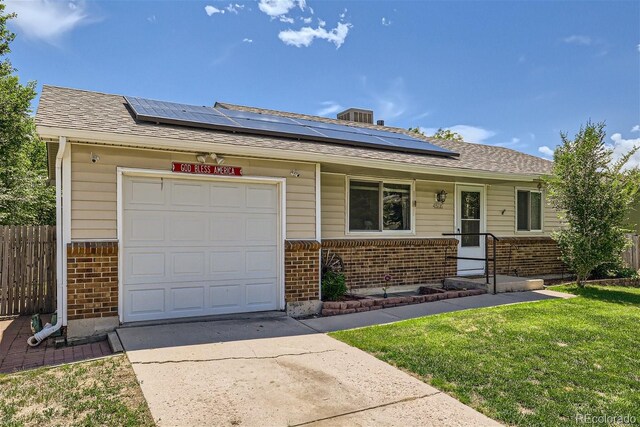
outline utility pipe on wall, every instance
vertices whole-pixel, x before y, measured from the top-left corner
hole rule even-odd
[[[28,338],[27,342],[29,346],[33,347],[37,346],[48,337],[60,329],[63,325],[64,309],[64,285],[63,281],[64,275],[64,240],[62,214],[62,163],[65,152],[67,149],[67,142],[66,137],[60,137],[58,151],[56,155],[55,172],[55,176],[56,186],[55,190],[56,196],[56,270],[57,292],[57,320],[55,325],[46,324],[42,330],[31,337]]]

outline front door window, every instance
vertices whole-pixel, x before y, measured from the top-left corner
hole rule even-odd
[[[461,210],[460,214],[461,222],[461,233],[479,233],[481,229],[480,225],[481,197],[479,191],[461,191]],[[463,235],[461,238],[461,247],[480,247],[480,235]]]

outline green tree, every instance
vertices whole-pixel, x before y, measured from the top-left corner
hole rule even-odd
[[[439,128],[433,135],[429,136],[422,132],[419,127],[414,128],[410,127],[408,130],[411,132],[417,133],[422,135],[436,139],[449,140],[455,141],[462,142],[464,141],[463,137],[459,134],[448,129]]]
[[[629,243],[625,235],[625,221],[639,189],[640,181],[638,168],[629,168],[627,164],[637,147],[617,161],[613,161],[613,150],[605,144],[605,124],[588,122],[575,136],[573,140],[569,139],[566,133],[561,134],[562,145],[555,150],[552,174],[545,179],[550,202],[561,214],[566,226],[552,235],[561,249],[563,261],[576,273],[578,285],[582,287],[594,269],[606,264],[620,264],[622,253]]]
[[[7,56],[10,52],[10,44],[16,36],[7,28],[7,21],[15,16],[14,14],[4,14],[5,5],[0,2],[0,224],[17,224],[24,225],[51,224],[55,222],[55,202],[54,189],[47,185],[46,156],[45,144],[39,139],[36,133],[30,105],[36,94],[34,81],[25,85],[21,84]]]

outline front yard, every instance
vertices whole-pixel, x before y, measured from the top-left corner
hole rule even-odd
[[[5,375],[0,375],[0,425],[8,427],[13,426],[154,426],[153,421],[135,376],[126,356],[120,355],[103,359],[48,368],[43,368]]]
[[[599,416],[618,417],[635,417],[635,423],[640,423],[640,289],[616,287],[589,287],[583,290],[573,286],[557,286],[554,290],[577,294],[576,298],[514,305],[449,313],[385,325],[332,333],[333,337],[369,352],[379,358],[412,374],[498,421],[513,425],[562,425],[585,422]],[[615,418],[607,418],[607,424],[612,424]]]

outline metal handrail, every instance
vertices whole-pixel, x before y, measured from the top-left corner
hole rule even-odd
[[[496,261],[497,257],[496,252],[496,242],[501,240],[493,234],[484,232],[486,233],[442,233],[443,236],[485,236],[485,257],[483,258],[462,257],[456,256],[448,256],[449,259],[460,259],[485,261],[485,274],[487,287],[489,284],[489,261],[491,260],[493,264],[493,294],[496,294],[497,276],[497,272]],[[492,248],[493,250],[493,256],[490,260],[488,256],[488,239],[490,236],[493,240]]]

